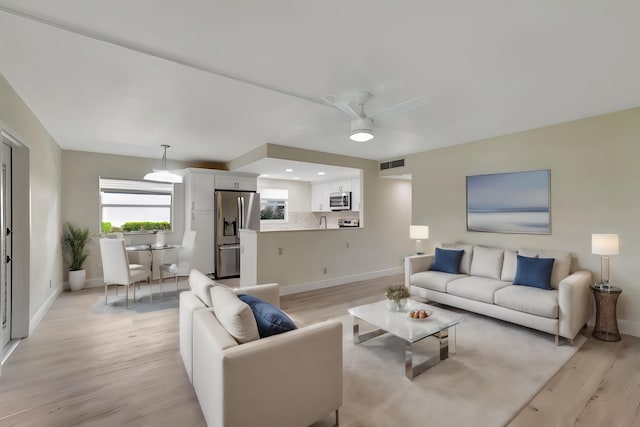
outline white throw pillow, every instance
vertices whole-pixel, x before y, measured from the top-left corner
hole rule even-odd
[[[212,307],[212,302],[210,289],[215,285],[215,282],[201,272],[195,269],[192,269],[189,276],[189,284],[191,289],[194,293],[203,303],[209,307]]]
[[[500,280],[501,276],[504,252],[504,249],[496,248],[491,248],[479,246],[474,246],[470,274],[473,276],[486,277]]]
[[[220,323],[232,337],[234,337],[240,344],[260,339],[257,324],[253,313],[250,306],[239,299],[233,290],[225,286],[214,286],[210,288],[214,314]]]
[[[509,249],[505,249],[504,253],[503,268],[502,266],[501,280],[504,281],[513,282],[515,276],[517,264],[517,257],[518,253],[516,251]]]

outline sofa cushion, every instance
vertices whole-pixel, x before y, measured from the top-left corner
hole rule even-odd
[[[504,249],[484,247],[475,245],[473,251],[473,255],[471,265],[470,275],[491,278],[500,280],[504,254]]]
[[[513,250],[509,249],[505,249],[504,254],[503,265],[500,279],[503,281],[511,282],[514,280],[517,264],[517,252]]]
[[[534,258],[518,255],[516,273],[513,283],[515,285],[521,285],[535,287],[548,290],[552,290],[550,283],[551,273],[555,259],[553,258]]]
[[[460,273],[465,274],[470,274],[470,270],[471,264],[472,259],[473,245],[453,244],[447,243],[443,243],[440,247],[447,249],[455,249],[464,251],[460,265]]]
[[[260,338],[266,337],[297,329],[295,324],[283,311],[271,304],[255,296],[244,294],[238,294],[239,299],[250,306],[256,321]]]
[[[437,271],[425,271],[412,274],[410,277],[410,285],[447,293],[447,283],[453,280],[468,276],[460,274],[454,274]]]
[[[494,304],[494,294],[497,290],[510,285],[509,283],[494,279],[474,276],[470,276],[450,281],[452,282],[447,283],[447,293],[466,298],[491,304]]]
[[[212,302],[210,289],[215,285],[215,282],[201,272],[195,269],[192,269],[189,276],[189,284],[191,289],[194,293],[203,303],[209,307],[212,307]]]
[[[430,269],[433,271],[437,271],[455,274],[459,274],[460,270],[460,262],[464,252],[463,250],[449,250],[436,247],[434,259]]]
[[[233,290],[225,286],[214,286],[210,288],[214,314],[220,323],[227,331],[232,336],[240,343],[244,343],[256,340],[260,338],[256,321],[250,306],[244,302],[240,300]]]
[[[507,286],[495,292],[495,303],[496,305],[522,312],[554,319],[558,317],[559,310],[558,303],[558,290],[545,290],[537,288],[524,286]]]
[[[519,249],[518,254],[529,257],[550,258],[554,258],[555,260],[551,275],[551,285],[553,289],[558,289],[560,281],[569,276],[571,265],[571,253],[566,251],[541,250],[523,249]]]

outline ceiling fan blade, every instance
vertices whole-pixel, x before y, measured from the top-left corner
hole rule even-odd
[[[352,119],[361,119],[366,117],[358,113],[356,109],[352,106],[352,102],[347,103],[343,102],[333,95],[321,96],[321,99],[326,103],[338,109],[348,115]]]
[[[420,96],[403,102],[369,115],[369,117],[373,119],[382,118],[389,118],[421,107],[427,104],[427,100],[424,96]]]

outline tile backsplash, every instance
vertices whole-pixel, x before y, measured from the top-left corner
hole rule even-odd
[[[320,225],[321,217],[326,217],[327,221],[327,228],[338,228],[338,219],[343,218],[359,218],[359,212],[349,211],[338,211],[334,212],[288,212],[288,222],[284,223],[269,222],[261,221],[260,231],[289,230],[319,229],[324,228],[324,220],[322,220],[322,226]]]

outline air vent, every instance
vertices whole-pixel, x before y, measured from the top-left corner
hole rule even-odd
[[[380,163],[380,170],[385,170],[394,168],[403,167],[405,166],[405,159],[400,159],[396,160],[385,162]]]

